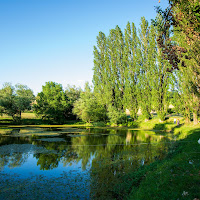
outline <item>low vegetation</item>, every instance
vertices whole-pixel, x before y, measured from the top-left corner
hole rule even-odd
[[[200,197],[200,177],[199,179],[200,173],[200,159],[199,155],[200,151],[200,126],[193,127],[189,126],[183,126],[179,128],[175,128],[174,133],[177,139],[177,141],[174,146],[170,151],[168,155],[164,160],[160,161],[159,160],[153,163],[148,166],[141,167],[136,173],[130,175],[131,179],[135,181],[131,185],[131,192],[128,199],[135,199],[139,200],[152,199],[199,199]]]

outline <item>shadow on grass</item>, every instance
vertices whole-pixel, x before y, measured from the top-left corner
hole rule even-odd
[[[154,124],[156,125],[153,127],[153,130],[161,130],[166,131],[166,123],[162,123],[158,124]]]
[[[167,129],[167,125],[172,125],[172,123],[157,123],[159,124],[155,124],[153,128],[153,130],[161,130],[166,131]]]
[[[172,123],[168,122],[164,122],[166,123],[158,123],[154,125],[153,130],[166,131],[168,131],[169,133],[169,131],[173,133],[174,131],[174,129],[182,127],[184,124],[176,125],[175,124],[171,122]]]
[[[174,130],[177,128],[179,128],[183,126],[185,124],[179,124],[181,125],[174,126],[171,130],[172,133],[174,133]]]
[[[15,125],[18,124],[11,119],[0,119],[0,125]]]

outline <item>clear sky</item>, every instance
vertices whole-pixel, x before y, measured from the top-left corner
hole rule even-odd
[[[154,6],[160,6],[165,8],[168,4],[168,0],[161,0],[161,4],[156,0],[0,0],[0,89],[4,82],[10,82],[14,85],[18,83],[24,84],[31,88],[36,94],[42,90],[42,86],[48,81],[53,81],[62,84],[64,89],[69,84],[83,87],[84,83],[87,81],[91,82],[93,74],[93,46],[96,45],[96,37],[100,31],[104,32],[108,36],[109,30],[118,25],[123,31],[128,21],[134,22],[137,28],[139,26],[142,15],[148,20],[155,18],[156,14]]]

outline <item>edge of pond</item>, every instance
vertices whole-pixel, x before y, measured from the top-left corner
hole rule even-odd
[[[125,127],[120,127],[104,126],[106,127],[94,126],[78,125],[0,125],[0,128],[66,128],[64,127],[69,128],[78,128],[80,127],[85,128],[102,129],[108,129],[125,130],[136,130],[140,131],[139,130],[145,131],[162,132],[170,132],[170,130],[163,130],[149,129],[141,128]]]

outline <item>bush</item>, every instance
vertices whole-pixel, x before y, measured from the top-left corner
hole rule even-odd
[[[103,122],[94,122],[91,124],[95,127],[105,127],[107,125]]]
[[[110,123],[114,125],[121,124],[123,124],[127,122],[127,116],[124,111],[120,110],[117,109],[112,106],[111,105],[108,109],[108,113],[107,113],[109,120],[110,118]]]
[[[128,123],[128,127],[137,128],[138,126],[138,122],[134,121],[129,121]]]

